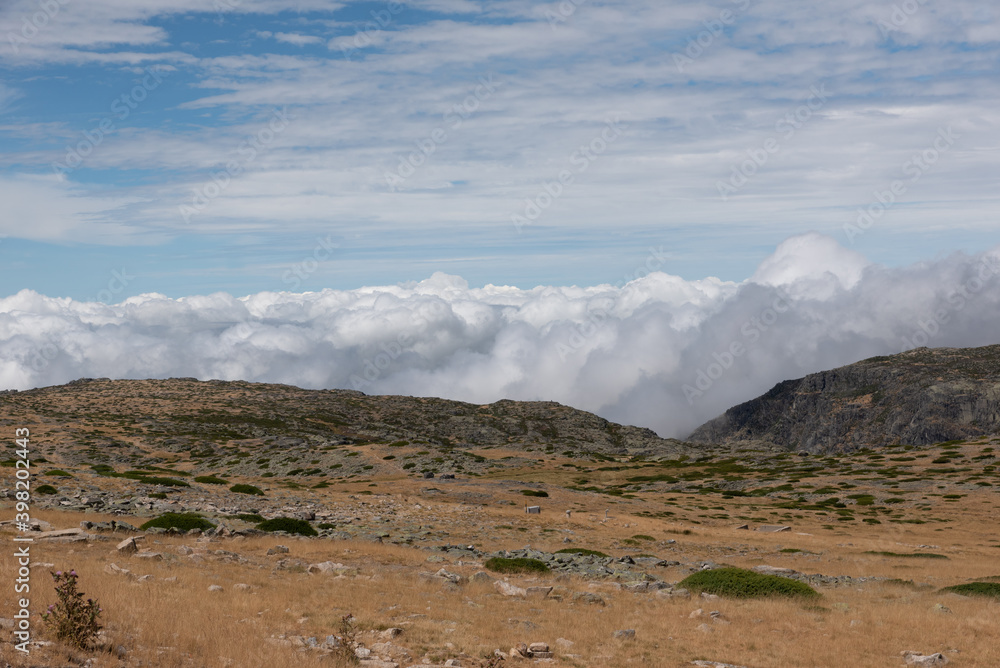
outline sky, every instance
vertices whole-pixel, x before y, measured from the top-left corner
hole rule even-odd
[[[367,2],[312,0],[6,0],[0,11],[0,388],[22,389],[89,376],[239,378],[487,401],[503,398],[556,400],[675,436],[788,377],[903,349],[921,331],[932,345],[978,345],[996,342],[997,169],[1000,7],[969,0],[848,0],[807,4],[790,0],[493,2],[466,0]],[[726,366],[728,345],[751,343],[742,325],[770,309],[781,317],[749,347]],[[701,378],[714,362],[725,374]]]

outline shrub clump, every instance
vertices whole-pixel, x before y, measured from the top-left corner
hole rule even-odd
[[[78,576],[74,569],[68,572],[59,571],[50,573],[54,579],[58,602],[48,606],[47,612],[41,615],[43,621],[49,628],[53,629],[57,639],[67,642],[82,650],[86,650],[102,628],[98,620],[99,616],[102,611],[97,601],[90,599],[84,600],[84,594],[76,589]]]
[[[548,498],[549,496],[548,492],[541,490],[535,490],[525,489],[520,492],[523,496],[533,497]]]
[[[557,551],[555,554],[575,554],[585,556],[592,556],[606,558],[610,556],[600,551],[581,548],[565,548]]]
[[[493,557],[485,562],[485,568],[495,572],[507,574],[534,573],[545,573],[550,572],[549,566],[544,562],[540,560],[528,558],[513,558]]]
[[[236,518],[248,522],[257,524],[265,521],[264,517],[258,514],[254,513],[242,513],[233,516]]]
[[[317,532],[308,521],[299,519],[284,517],[280,517],[262,522],[256,527],[263,531],[273,532],[282,531],[290,534],[294,534],[306,536],[318,536]]]
[[[58,492],[57,488],[51,485],[47,484],[43,484],[35,488],[35,492],[39,494],[52,495],[57,494]]]
[[[264,491],[255,486],[247,484],[236,484],[229,488],[231,492],[251,495],[264,496]]]
[[[933,553],[899,553],[888,551],[866,551],[865,554],[869,554],[890,557],[914,558],[937,559],[948,559],[948,557],[944,555]]]
[[[151,528],[157,528],[168,529],[175,528],[182,531],[187,531],[193,529],[197,529],[206,530],[214,528],[214,525],[197,513],[166,513],[158,517],[150,520],[141,525],[140,529],[145,531]]]
[[[224,484],[228,484],[228,481],[213,475],[207,475],[203,476],[195,476],[194,481],[198,483],[219,485]]]
[[[731,567],[696,572],[683,580],[677,585],[695,592],[705,592],[725,597],[740,598],[757,598],[774,596],[813,598],[820,595],[813,588],[801,582],[788,578],[778,576],[762,574],[749,570]]]
[[[1000,583],[992,582],[974,582],[966,584],[956,585],[943,588],[941,591],[954,593],[966,596],[985,596],[1000,599]]]

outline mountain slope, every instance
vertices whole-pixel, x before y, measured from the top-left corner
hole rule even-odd
[[[692,442],[709,443],[763,440],[783,447],[814,451],[835,451],[898,443],[921,445],[1000,432],[1000,345],[969,349],[921,348],[891,356],[875,357],[854,364],[782,382],[758,398],[730,408],[723,415],[702,425],[689,437]]]

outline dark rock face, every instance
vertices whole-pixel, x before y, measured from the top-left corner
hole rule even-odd
[[[848,451],[863,447],[901,443],[919,445],[1000,433],[1000,345],[969,349],[921,348],[888,357],[876,357],[833,370],[812,374],[800,379],[781,382],[764,395],[727,410],[723,415],[701,426],[690,437],[690,441],[707,443],[765,440],[785,448],[811,451]]]

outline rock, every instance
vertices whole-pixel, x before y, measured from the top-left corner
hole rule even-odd
[[[149,551],[143,551],[134,554],[132,558],[139,559],[149,560],[156,561],[162,561],[164,557],[162,553]]]
[[[372,654],[371,650],[367,648],[359,647],[354,650],[356,658],[363,659],[371,658]]]
[[[127,569],[121,568],[116,564],[112,562],[104,568],[104,572],[113,575],[130,576],[131,572]]]
[[[249,592],[252,591],[252,586],[248,584],[244,583],[239,583],[232,586],[235,591]]]
[[[526,594],[529,599],[538,600],[547,598],[554,588],[551,586],[536,586],[526,588]]]
[[[700,598],[707,601],[717,601],[721,599],[718,595],[710,594],[706,592],[701,592]]]
[[[379,638],[383,640],[388,640],[393,639],[403,634],[403,628],[393,627],[384,630],[379,634]]]
[[[445,661],[444,666],[447,668],[461,668],[462,664],[460,660],[456,659],[449,659]],[[440,477],[445,478],[445,474]]]
[[[474,574],[470,578],[472,582],[488,582],[492,580],[492,576],[488,573],[484,571],[479,571]]]
[[[140,583],[150,581],[154,579],[154,576],[150,574],[146,574],[146,575],[141,576],[136,579],[136,582]]]
[[[710,633],[714,632],[713,627],[706,623],[701,623],[696,629],[704,633]]]
[[[528,645],[528,650],[533,654],[537,652],[549,652],[550,649],[548,644],[543,642],[535,642]]]
[[[704,661],[700,660],[698,661],[693,661],[690,665],[706,668],[747,668],[744,666],[740,666],[733,664],[723,663],[711,661]]]
[[[561,649],[568,649],[572,648],[575,644],[573,641],[563,638],[557,638],[556,643]]]
[[[798,572],[789,568],[776,567],[767,565],[759,565],[752,568],[753,571],[764,574],[782,576],[797,575]]]
[[[951,609],[942,604],[938,603],[933,606],[932,610],[937,613],[948,614],[952,613]]]
[[[757,527],[756,531],[761,532],[773,533],[780,532],[787,532],[791,530],[791,526],[781,525],[762,525]]]
[[[634,629],[626,629],[622,630],[617,630],[613,633],[613,637],[617,639],[634,639],[636,633]]]
[[[750,528],[748,524],[741,524],[743,525],[736,526],[735,529],[738,530],[749,530]]]
[[[947,665],[949,661],[947,657],[940,653],[929,655],[924,655],[918,652],[908,650],[901,653],[906,665],[910,666],[914,666],[922,668],[930,668]]]
[[[494,582],[494,587],[501,595],[512,597],[527,597],[527,590],[516,586],[502,580],[498,580]]]
[[[128,556],[134,554],[140,550],[134,537],[129,537],[117,544],[116,549],[118,553],[124,556]]]
[[[328,561],[320,563],[311,564],[307,567],[307,571],[312,574],[323,574],[334,573],[343,574],[351,569],[343,564]]]
[[[208,587],[208,591],[211,592],[215,593],[216,592],[221,592],[225,590],[222,586],[216,585],[213,584]]]
[[[601,596],[591,592],[579,592],[573,595],[573,600],[584,603],[605,606],[607,601]]]
[[[689,619],[694,619],[702,616],[704,611],[700,608],[693,611],[689,614]]]
[[[444,567],[435,573],[435,576],[446,580],[455,584],[462,584],[464,578],[460,575],[446,571]]]
[[[267,550],[267,555],[284,554],[289,553],[289,547],[282,545],[277,545]]]

